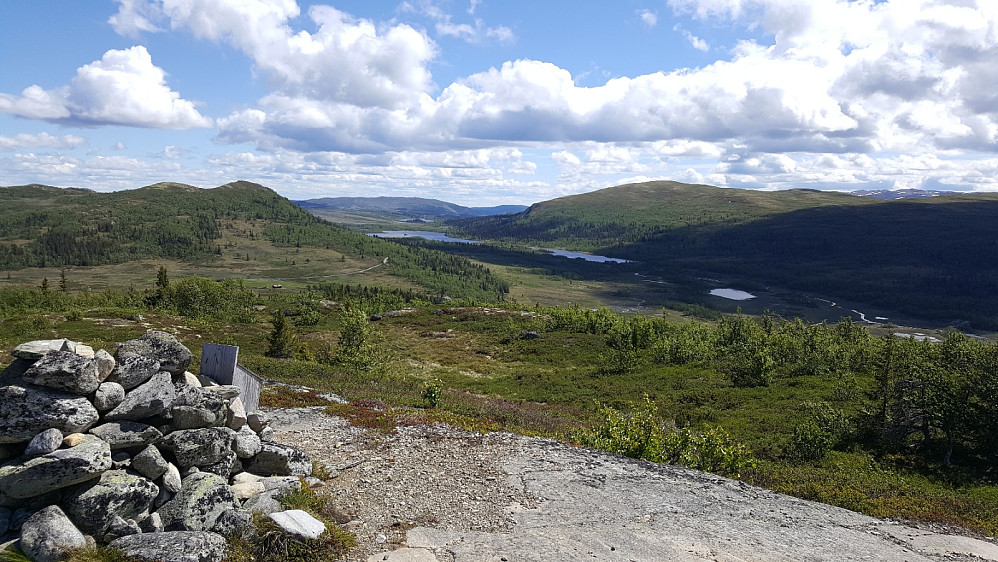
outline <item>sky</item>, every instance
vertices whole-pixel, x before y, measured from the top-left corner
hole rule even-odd
[[[839,190],[917,188],[960,191],[998,191],[998,0],[329,0],[313,2],[289,0],[35,0],[0,2],[0,185],[44,184],[112,192],[169,180],[208,188],[241,179],[261,183],[292,199],[344,196],[428,196],[465,205],[527,204],[631,182],[665,180],[766,190],[800,188]]]

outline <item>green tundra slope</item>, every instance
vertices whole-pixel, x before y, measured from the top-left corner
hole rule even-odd
[[[455,222],[462,235],[480,239],[507,240],[590,251],[639,261],[648,273],[674,276],[677,272],[811,292],[837,298],[872,304],[920,318],[949,323],[965,321],[982,328],[998,329],[998,226],[998,194],[962,195],[891,201],[807,190],[764,192],[665,182],[653,182],[616,187],[541,203],[518,215],[472,219]]]
[[[247,182],[234,182],[210,190],[176,183],[160,183],[133,190],[105,193],[34,185],[0,188],[0,268],[8,270],[35,267],[96,266],[152,259],[210,262],[223,253],[223,231],[247,238],[261,237],[275,247],[333,249],[344,255],[388,258],[388,272],[422,286],[430,292],[489,299],[501,298],[507,289],[505,283],[480,266],[462,258],[420,248],[412,248],[341,229],[315,217],[267,187]]]

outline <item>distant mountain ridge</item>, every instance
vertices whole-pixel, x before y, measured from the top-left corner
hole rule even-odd
[[[933,190],[909,189],[901,189],[899,190],[857,190],[850,193],[855,196],[868,197],[886,200],[893,200],[915,198],[923,198],[944,196],[966,194],[966,192],[945,191]]]
[[[342,211],[383,215],[394,215],[407,218],[430,218],[434,219],[465,218],[487,216],[522,212],[529,207],[522,205],[507,205],[488,207],[467,207],[434,199],[411,197],[327,197],[298,201],[294,202],[306,210]]]

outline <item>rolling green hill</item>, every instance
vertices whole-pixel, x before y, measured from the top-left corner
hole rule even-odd
[[[0,188],[0,270],[35,267],[96,266],[152,259],[169,259],[210,262],[223,254],[223,230],[248,240],[261,237],[275,247],[333,249],[344,255],[388,258],[389,273],[420,285],[430,292],[489,299],[501,298],[507,286],[485,268],[465,259],[430,250],[408,247],[341,229],[315,217],[267,187],[247,182],[234,182],[210,190],[176,183],[160,183],[133,190],[106,193],[32,185]]]
[[[317,214],[333,212],[352,212],[384,217],[437,219],[485,216],[526,211],[527,206],[515,205],[508,205],[492,207],[467,207],[434,199],[411,197],[327,197],[294,202],[304,208]]]
[[[950,323],[965,321],[980,328],[998,329],[998,220],[998,195],[960,195],[892,201],[808,190],[765,192],[666,182],[651,182],[616,187],[537,204],[517,215],[471,219],[454,222],[464,236],[480,239],[506,240],[589,251],[640,261],[649,273],[672,276],[680,272],[690,276],[720,278],[808,292],[880,306],[918,318]]]

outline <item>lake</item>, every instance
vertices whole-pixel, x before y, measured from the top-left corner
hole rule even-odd
[[[728,288],[721,288],[719,289],[714,289],[710,291],[710,295],[716,296],[731,300],[742,301],[755,298],[755,295],[744,291]]]
[[[607,263],[631,263],[631,260],[596,255],[586,253],[563,250],[542,248],[543,250],[552,254],[553,255],[573,259],[582,259],[590,262]]]
[[[443,233],[431,231],[405,230],[399,230],[397,231],[386,231],[375,233],[368,233],[368,236],[383,238],[421,238],[432,241],[474,244],[479,244],[480,241],[450,237]]]

